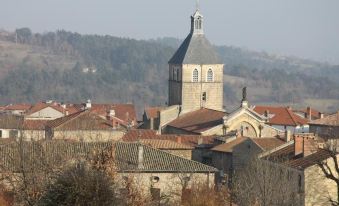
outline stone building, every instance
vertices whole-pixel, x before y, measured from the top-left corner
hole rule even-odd
[[[0,160],[1,172],[5,172],[9,175],[11,174],[16,175],[21,165],[19,159],[13,162],[13,158],[20,158],[19,152],[23,152],[25,157],[31,157],[25,159],[26,165],[31,165],[35,164],[40,166],[35,171],[45,167],[51,168],[52,166],[58,168],[65,167],[77,160],[88,161],[93,159],[93,154],[100,153],[111,154],[112,158],[109,162],[109,166],[115,169],[116,175],[115,180],[117,183],[117,193],[123,197],[124,193],[128,186],[128,182],[133,182],[142,193],[144,195],[151,198],[156,201],[162,201],[171,203],[171,205],[180,205],[181,198],[182,194],[194,184],[200,183],[213,187],[214,181],[214,175],[217,171],[215,168],[163,151],[138,143],[114,142],[75,142],[53,141],[46,141],[42,142],[26,142],[20,147],[15,143],[0,145]],[[11,191],[11,185],[8,185],[7,191]],[[37,161],[47,163],[45,164],[36,164]],[[1,184],[6,180],[1,180]]]
[[[107,141],[118,140],[122,138],[126,131],[126,127],[120,126],[116,127],[115,120],[109,120],[105,119],[90,110],[85,110],[73,114],[50,121],[46,125],[45,129],[46,135],[46,139],[49,140],[53,139],[79,141],[91,142],[94,141]]]
[[[191,29],[189,34],[170,60],[169,61],[169,97],[168,102],[169,106],[176,105],[181,105],[181,112],[184,113],[199,109],[203,107],[218,110],[223,110],[223,63],[222,63],[213,47],[204,35],[204,26],[203,17],[198,9],[191,17]]]

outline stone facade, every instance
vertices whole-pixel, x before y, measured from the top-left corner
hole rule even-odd
[[[315,165],[312,166],[304,170],[304,180],[305,184],[304,188],[305,198],[305,206],[310,206],[317,205],[328,206],[332,205],[329,200],[329,198],[333,199],[333,200],[337,201],[337,187],[335,182],[325,177],[319,166]],[[328,163],[332,170],[333,171],[335,171],[334,166],[334,162],[331,160],[329,160]]]
[[[142,192],[146,197],[152,197],[151,190],[154,189],[158,189],[160,192],[160,200],[167,201],[174,205],[180,205],[182,194],[183,189],[185,189],[183,185],[184,184],[183,180],[184,180],[186,176],[188,181],[186,189],[190,188],[192,184],[207,184],[212,188],[214,184],[214,173],[169,173],[163,172],[165,173],[118,173],[118,177],[120,181],[122,188],[124,188],[124,180],[128,179],[132,181]]]
[[[48,127],[46,130],[46,139],[61,140],[84,141],[82,142],[99,142],[112,141],[116,141],[121,140],[122,136],[125,134],[123,131],[115,130],[52,130]]]
[[[176,65],[170,65],[170,74],[169,87],[169,105],[178,104],[182,106],[181,111],[183,113],[189,112],[203,107],[212,109],[217,110],[223,110],[223,64],[205,65],[199,65],[189,64],[187,65],[178,66]],[[198,72],[198,78],[197,82],[194,82],[193,77],[193,72],[196,68]],[[213,74],[212,81],[208,81],[207,74],[210,69]],[[174,76],[173,74],[175,69],[179,72],[179,76]],[[175,78],[179,77],[179,79]]]

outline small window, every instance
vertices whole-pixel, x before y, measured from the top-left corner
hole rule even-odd
[[[207,100],[207,96],[206,92],[203,92],[202,97],[202,101],[206,101]]]
[[[179,81],[180,79],[179,75],[180,77],[179,69],[177,69],[176,74],[176,80]]]
[[[177,80],[177,69],[174,69],[173,72],[174,72],[173,75],[173,80]]]
[[[199,73],[197,69],[194,69],[193,74],[193,82],[198,82],[199,78]]]
[[[155,201],[160,201],[161,195],[160,196],[161,192],[160,194],[160,189],[158,188],[151,188],[151,192],[152,200]]]
[[[212,69],[209,69],[207,73],[207,82],[213,82],[213,73]]]
[[[2,130],[0,130],[0,138],[2,138]]]

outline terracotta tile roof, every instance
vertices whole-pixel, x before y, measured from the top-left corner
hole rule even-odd
[[[239,137],[234,140],[227,143],[221,144],[216,146],[211,149],[213,151],[229,153],[232,153],[233,152],[233,148],[238,145],[245,141],[246,140],[250,138],[244,137]]]
[[[303,170],[320,162],[329,158],[330,158],[330,154],[327,150],[321,149],[318,150],[318,151],[314,153],[307,156],[290,161],[286,162],[285,164],[288,166],[298,169]]]
[[[321,114],[322,113],[317,110],[313,108],[311,108],[311,113],[312,119],[319,119],[321,115]],[[306,109],[294,110],[292,111],[296,112],[303,113],[304,117],[306,116],[308,112],[307,109],[306,107]]]
[[[48,120],[24,120],[23,124],[23,128],[26,130],[44,130],[46,125],[48,122]]]
[[[284,161],[293,159],[295,156],[295,149],[294,142],[293,144],[289,144],[275,151],[271,152],[263,157],[273,160],[282,160]]]
[[[256,112],[264,116],[265,112],[265,111],[269,111],[269,120],[268,124],[273,125],[292,126],[304,125],[308,123],[308,119],[303,118],[296,114],[290,109],[286,107],[265,106],[264,106],[256,106],[252,109]]]
[[[105,130],[112,129],[113,127],[112,123],[104,119],[95,113],[92,112],[88,110],[84,110],[86,111],[81,111],[76,113],[50,121],[46,124],[47,127],[56,129],[75,130]]]
[[[23,118],[19,116],[7,114],[1,114],[0,117],[0,128],[3,129],[17,129],[22,128]]]
[[[49,165],[59,165],[64,163],[66,159],[79,158],[88,159],[94,150],[114,149],[115,164],[119,172],[155,172],[176,173],[181,172],[189,173],[191,172],[196,173],[217,172],[217,169],[195,161],[190,160],[144,145],[137,143],[116,142],[96,143],[74,142],[52,141],[45,141],[40,143],[32,142],[24,142],[23,144],[24,158],[22,163],[27,166],[39,166],[39,164],[35,158],[44,159]],[[4,170],[15,172],[19,169],[18,152],[18,144],[14,143],[12,144],[0,145],[0,162]],[[138,163],[139,149],[143,149],[143,163],[141,167]],[[39,157],[39,155],[43,155],[43,157]]]
[[[142,144],[150,146],[157,149],[176,150],[191,150],[194,148],[187,145],[175,142],[175,141],[168,140],[152,139],[142,139],[141,142]]]
[[[90,110],[94,113],[95,113],[103,117],[106,117],[108,112],[111,110],[114,110],[115,112],[115,117],[116,117],[123,121],[126,126],[129,121],[134,121],[135,125],[137,119],[136,112],[135,108],[133,104],[96,104],[92,103],[91,106]],[[78,111],[80,111],[84,109],[84,105],[82,104],[75,104],[74,106],[76,107]]]
[[[33,106],[30,104],[20,103],[22,104],[10,104],[4,107],[6,108],[3,109],[8,110],[21,110],[25,111],[31,108]]]
[[[156,132],[155,130],[145,129],[133,129],[129,131],[121,138],[125,141],[129,141],[133,142],[138,140],[141,139],[149,139],[154,137],[155,135],[156,137]]]
[[[165,108],[163,107],[149,107],[145,109],[145,112],[148,119],[151,118],[157,118],[158,116],[158,112],[162,110],[163,109]]]
[[[254,142],[266,151],[266,150],[270,150],[277,147],[282,145],[286,143],[285,141],[279,138],[272,137],[274,138],[252,138],[251,140]]]
[[[183,144],[193,147],[197,146],[200,138],[202,140],[202,144],[213,144],[215,136],[211,136],[193,135],[187,135],[167,134],[157,135],[155,131],[151,130],[135,129],[136,130],[131,130],[126,134],[122,137],[122,140],[128,142],[133,142],[138,140],[139,139],[153,139],[164,140],[168,140],[176,142],[180,142]]]
[[[202,109],[184,114],[168,124],[168,126],[176,128],[187,131],[193,133],[198,134],[203,132],[214,127],[223,123],[223,118],[226,114],[225,112],[213,110],[205,108],[202,108]]]
[[[55,102],[50,103],[40,102],[36,104],[31,107],[26,113],[26,115],[29,115],[37,112],[48,107],[50,107],[62,113],[65,113],[66,110],[59,104]]]
[[[327,116],[321,119],[314,120],[310,122],[310,124],[319,125],[326,125],[335,126],[339,126],[339,111],[335,113]]]

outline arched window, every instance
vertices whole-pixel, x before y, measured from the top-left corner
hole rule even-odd
[[[197,69],[194,69],[193,72],[193,79],[192,77],[193,82],[198,82],[199,78],[199,74]]]
[[[212,69],[209,69],[207,73],[207,82],[213,82],[213,73]]]

